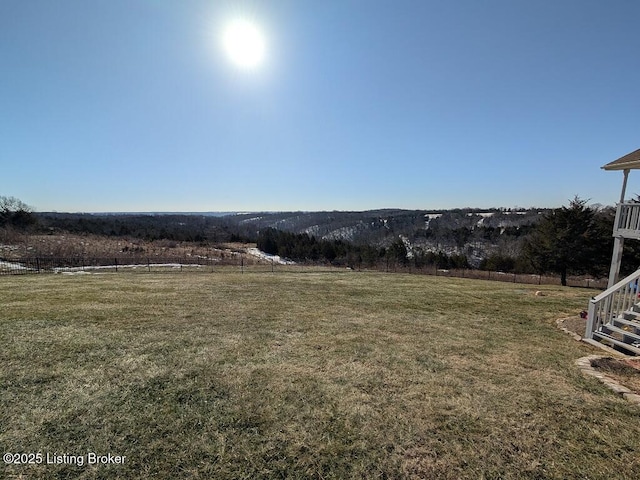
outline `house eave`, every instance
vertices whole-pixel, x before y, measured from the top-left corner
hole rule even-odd
[[[602,169],[607,170],[623,170],[640,169],[640,149],[635,151],[628,154],[601,167]]]

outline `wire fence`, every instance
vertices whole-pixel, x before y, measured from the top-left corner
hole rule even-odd
[[[474,269],[440,269],[434,266],[427,266],[418,268],[410,266],[391,266],[384,268],[385,271],[397,273],[411,273],[438,276],[464,278],[504,282],[537,285],[561,285],[561,277],[557,275],[548,275],[530,274],[512,273]],[[600,290],[606,289],[608,281],[606,278],[594,278],[587,276],[567,276],[567,286],[575,287],[592,288]]]
[[[31,257],[12,260],[0,258],[0,275],[57,274],[106,273],[133,272],[140,273],[163,272],[241,273],[318,272],[374,271],[464,278],[537,285],[561,285],[560,277],[553,275],[522,274],[470,269],[440,269],[434,266],[415,267],[388,263],[371,266],[337,266],[333,265],[269,261],[251,256],[239,254],[233,257],[221,258],[212,258],[195,256],[177,257],[64,257]],[[606,289],[607,279],[598,279],[582,276],[571,276],[567,278],[567,286],[601,289]]]
[[[289,262],[282,263],[238,254],[231,257],[221,258],[213,258],[194,256],[178,257],[174,256],[166,257],[34,257],[15,259],[6,259],[0,258],[0,275],[59,274],[95,273],[138,272],[201,272],[205,273],[226,272],[274,272],[293,271],[297,272],[312,271],[341,271],[345,268],[323,265],[313,265]]]

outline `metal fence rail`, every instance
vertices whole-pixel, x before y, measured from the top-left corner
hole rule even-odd
[[[434,266],[416,267],[397,264],[383,264],[372,266],[355,265],[350,267],[321,264],[283,264],[268,260],[258,259],[252,256],[239,254],[233,257],[219,258],[211,258],[195,256],[177,257],[123,257],[31,257],[16,259],[0,259],[0,275],[44,274],[48,273],[147,272],[185,271],[196,272],[239,272],[243,273],[274,272],[299,272],[376,271],[465,278],[538,285],[561,285],[559,276],[508,273],[473,269],[439,269]],[[582,277],[568,277],[568,286],[605,289],[608,280]]]
[[[215,266],[229,263],[212,259],[192,257],[177,258],[173,257],[169,258],[115,257],[94,257],[90,258],[78,257],[53,258],[49,257],[30,257],[17,260],[5,260],[0,258],[0,275],[38,274],[51,273],[65,273],[99,271],[115,271],[134,270],[151,271],[161,269],[183,269],[188,267],[192,269],[198,268],[211,271]]]

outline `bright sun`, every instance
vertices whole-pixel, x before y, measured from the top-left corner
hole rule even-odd
[[[249,69],[257,67],[263,62],[265,54],[265,41],[261,32],[255,24],[246,20],[236,20],[229,23],[224,30],[222,38],[224,49],[233,63],[240,67]]]

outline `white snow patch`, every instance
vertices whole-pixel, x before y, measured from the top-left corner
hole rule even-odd
[[[432,220],[435,219],[439,218],[444,214],[426,214],[424,215],[425,219],[425,229],[429,229],[429,225]]]
[[[406,254],[406,258],[409,259],[413,259],[415,255],[414,254],[413,247],[410,242],[408,237],[406,237],[403,235],[399,235],[399,237],[403,243],[405,247],[407,253]]]
[[[306,233],[311,236],[318,236],[320,231],[320,229],[319,225],[314,225],[309,227],[308,227],[303,231]]]
[[[334,230],[326,234],[321,238],[328,240],[338,240],[342,239],[352,241],[354,236],[357,231],[357,227],[353,226],[346,226]]]
[[[292,265],[296,263],[289,260],[283,259],[277,255],[273,255],[263,252],[257,248],[253,247],[247,249],[247,253],[251,255],[264,260],[268,260],[278,264],[285,265]]]
[[[246,219],[240,221],[239,224],[244,224],[261,220],[264,217],[260,216],[257,216],[259,217],[254,217]]]
[[[34,270],[24,266],[23,264],[13,262],[1,261],[0,262],[0,269],[13,270]]]
[[[76,274],[86,274],[93,270],[100,270],[131,269],[145,269],[162,267],[166,268],[179,269],[183,267],[200,268],[205,267],[208,265],[192,264],[170,263],[147,263],[143,264],[129,264],[107,265],[88,265],[77,267],[57,267],[51,268],[52,273],[60,274],[60,273],[69,275]],[[25,267],[23,264],[12,262],[0,261],[0,270],[19,271],[35,271],[38,269]],[[44,267],[43,271],[48,270]]]
[[[56,267],[51,270],[55,273],[72,274],[77,274],[88,273],[87,270],[108,270],[129,268],[134,270],[137,269],[145,269],[162,267],[167,268],[179,269],[183,267],[189,267],[202,268],[204,265],[196,264],[166,263],[151,263],[149,264],[124,264],[112,265],[90,266],[89,265],[82,267]]]

